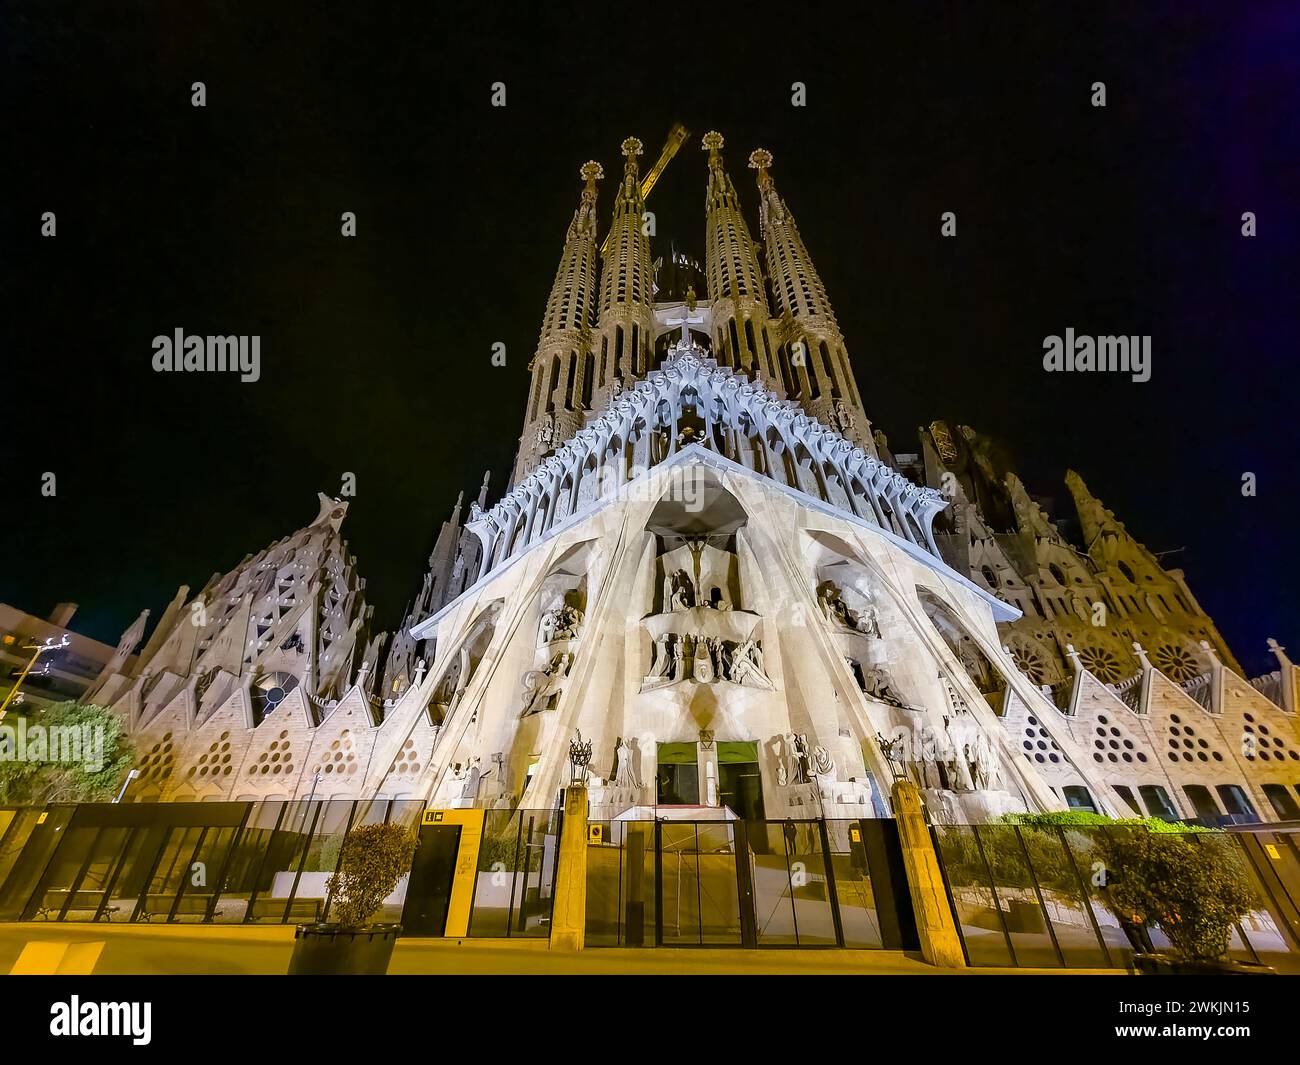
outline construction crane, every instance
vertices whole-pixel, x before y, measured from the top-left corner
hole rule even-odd
[[[657,161],[641,180],[640,190],[643,200],[648,197],[667,165],[690,135],[689,131],[680,123],[675,123],[671,129],[664,146]],[[607,252],[612,234],[612,230],[606,236],[600,250],[602,257]]]

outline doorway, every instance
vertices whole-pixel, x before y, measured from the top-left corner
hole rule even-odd
[[[700,803],[698,756],[697,744],[692,742],[660,743],[656,751],[656,800],[659,805],[672,806],[694,806]]]
[[[720,805],[729,808],[740,818],[747,821],[762,821],[765,817],[765,811],[756,742],[718,742],[717,749]]]
[[[421,826],[418,845],[411,869],[401,921],[405,935],[441,937],[445,932],[462,826],[433,824]]]

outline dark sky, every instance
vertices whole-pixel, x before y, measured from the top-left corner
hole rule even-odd
[[[727,137],[726,162],[757,225],[749,150],[763,144],[839,315],[868,413],[901,452],[914,449],[916,426],[942,417],[1001,437],[1033,492],[1069,503],[1060,477],[1072,465],[1139,538],[1177,564],[1251,672],[1273,668],[1263,640],[1272,634],[1300,653],[1300,598],[1296,581],[1297,335],[1300,316],[1300,12],[1295,4],[885,4],[847,21],[832,8],[638,5],[625,22],[607,6],[413,4],[404,16],[376,16],[366,6],[41,4],[7,4],[2,57],[7,192],[0,200],[4,435],[0,599],[41,614],[61,599],[82,603],[76,629],[109,641],[146,605],[156,617],[180,583],[201,584],[314,517],[316,490],[337,494],[344,471],[356,473],[357,494],[344,527],[383,629],[392,627],[419,583],[435,531],[462,487],[471,497],[486,467],[502,486],[521,426],[527,369],[585,158],[605,163],[600,213],[607,223],[622,137],[640,135],[652,161],[674,120],[694,133],[653,195],[660,255],[672,240],[702,255],[706,169],[698,135],[715,127]],[[1152,335],[1153,380],[1042,372],[1042,338],[1071,326],[1081,333]],[[152,372],[152,337],[181,327],[195,333],[261,335],[262,380]],[[940,239],[939,215],[957,212],[958,238]],[[340,212],[357,212],[359,236],[340,236]],[[40,237],[41,212],[57,212],[57,238]],[[1106,82],[1108,107],[1089,106],[1092,82]],[[489,107],[493,81],[507,84],[507,108]],[[191,82],[206,82],[207,108],[191,107]],[[1259,236],[1242,238],[1240,216],[1256,212]],[[790,106],[794,80],[807,83],[807,107]],[[42,472],[57,474],[57,497],[41,497]],[[495,341],[507,344],[507,368],[489,363]],[[1242,498],[1245,471],[1258,475],[1258,496]]]

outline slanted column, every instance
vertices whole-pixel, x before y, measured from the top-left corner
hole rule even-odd
[[[565,789],[563,825],[557,859],[550,939],[550,949],[573,951],[583,950],[585,943],[585,917],[587,886],[587,847],[588,793],[585,784],[571,784]]]
[[[965,968],[967,964],[946,891],[938,858],[924,815],[919,791],[911,781],[897,780],[892,788],[892,801],[922,954],[927,963],[944,968]]]

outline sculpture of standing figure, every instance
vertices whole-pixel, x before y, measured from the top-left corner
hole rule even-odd
[[[625,740],[620,737],[617,743],[616,752],[616,764],[613,784],[619,787],[635,787],[639,786],[636,781],[631,767],[631,750]]]
[[[695,680],[700,683],[711,683],[715,678],[715,670],[708,639],[704,637],[696,637],[695,642],[692,673]]]
[[[933,730],[927,724],[923,729],[921,739],[921,752],[922,774],[926,789],[930,787],[931,767],[937,764],[937,739]]]
[[[975,782],[979,788],[987,790],[996,790],[1001,781],[996,752],[987,735],[981,730],[976,737],[974,753],[975,770]]]
[[[858,629],[866,635],[877,639],[881,637],[878,611],[874,605],[868,605],[865,610],[858,615]]]
[[[470,762],[464,778],[461,794],[462,801],[473,801],[477,798],[481,773],[480,768],[480,758],[476,755]]]
[[[793,753],[794,772],[792,775],[794,784],[806,784],[811,782],[810,763],[807,738],[806,734],[795,734],[791,733],[791,746]]]
[[[670,576],[669,581],[670,592],[669,597],[669,611],[691,608],[693,597],[693,588],[691,580],[684,570],[678,570]]]

